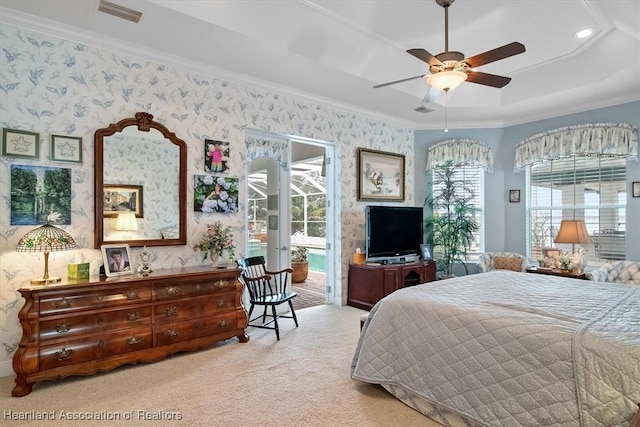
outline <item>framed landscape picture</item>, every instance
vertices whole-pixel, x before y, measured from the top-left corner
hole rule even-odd
[[[11,216],[10,221],[11,225],[32,225],[45,224],[49,215],[53,213],[58,213],[55,225],[71,225],[71,169],[65,168],[19,165],[13,164],[11,168]]]
[[[139,185],[131,185],[105,184],[103,188],[103,216],[106,218],[116,218],[118,213],[133,212],[137,218],[143,218],[143,186]]]
[[[357,200],[382,201],[404,201],[405,197],[405,156],[398,154],[361,148],[357,148],[357,163],[356,167],[357,179]]]

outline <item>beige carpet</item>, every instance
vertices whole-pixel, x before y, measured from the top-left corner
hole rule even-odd
[[[274,331],[249,328],[250,341],[244,345],[234,339],[204,351],[180,354],[156,363],[122,367],[110,372],[87,377],[72,377],[62,380],[36,383],[31,394],[22,398],[10,397],[14,377],[0,378],[0,425],[6,426],[253,426],[440,426],[394,398],[378,386],[361,383],[350,379],[350,365],[359,334],[359,318],[363,311],[350,307],[325,305],[297,311],[300,325],[297,329],[289,319],[282,319],[280,342],[276,341]],[[32,416],[54,411],[54,421],[12,421],[8,411],[27,412]],[[117,417],[121,420],[61,420],[62,411],[69,416],[95,415]]]

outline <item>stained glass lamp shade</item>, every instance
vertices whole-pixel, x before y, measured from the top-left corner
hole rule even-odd
[[[41,284],[52,283],[60,281],[60,277],[50,277],[48,271],[48,261],[49,253],[55,251],[63,251],[77,249],[77,245],[73,237],[63,230],[48,223],[29,232],[22,237],[18,243],[15,251],[22,252],[44,252],[44,273],[42,278],[31,279],[31,284]]]

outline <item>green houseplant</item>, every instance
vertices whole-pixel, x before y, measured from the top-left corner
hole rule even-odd
[[[293,271],[292,278],[292,283],[300,283],[305,281],[308,275],[308,248],[301,246],[297,247],[294,247],[291,252],[291,262]]]
[[[425,221],[426,242],[432,245],[438,270],[443,272],[443,277],[453,277],[452,269],[455,262],[461,262],[468,274],[467,266],[464,262],[468,257],[468,252],[474,240],[475,233],[479,230],[478,214],[481,210],[472,204],[474,193],[465,180],[458,177],[456,173],[456,166],[453,162],[449,161],[434,168],[432,187],[434,190],[431,195],[426,198],[425,205],[431,210],[431,215]]]

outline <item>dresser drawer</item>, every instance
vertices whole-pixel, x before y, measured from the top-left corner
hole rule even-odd
[[[152,310],[150,306],[139,306],[118,310],[106,311],[86,315],[70,316],[62,318],[40,321],[40,340],[44,341],[56,339],[70,339],[82,334],[103,333],[114,331],[119,329],[146,326],[151,326],[151,312]]]
[[[205,317],[194,320],[180,322],[170,323],[162,325],[154,326],[154,340],[156,346],[167,345],[200,337],[205,336],[213,335],[237,329],[237,319],[236,312],[233,311],[228,313],[209,317]]]
[[[164,303],[156,304],[154,310],[154,322],[159,323],[174,322],[190,318],[215,315],[226,311],[235,310],[235,293],[223,293],[208,296],[178,300]]]
[[[235,275],[229,275],[228,277],[206,280],[201,280],[196,282],[192,281],[186,281],[182,283],[158,284],[154,287],[154,296],[155,300],[163,300],[181,297],[204,295],[235,290],[237,282]]]
[[[52,369],[58,367],[84,362],[91,360],[95,360],[152,347],[152,327],[140,328],[107,334],[100,336],[92,336],[81,339],[71,340],[64,343],[53,345],[43,345],[40,350],[39,365],[40,370]]]
[[[149,287],[133,287],[129,288],[112,289],[93,292],[79,293],[69,293],[65,294],[55,293],[48,294],[44,292],[40,297],[40,315],[57,314],[87,309],[114,307],[119,305],[135,303],[147,302],[151,301],[151,292]]]

